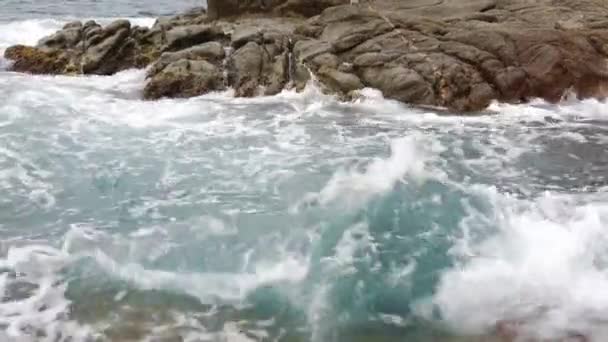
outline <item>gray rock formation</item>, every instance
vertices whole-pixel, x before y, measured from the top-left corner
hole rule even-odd
[[[56,74],[109,74],[129,68],[151,66],[148,71],[149,80],[144,91],[146,98],[187,97],[232,87],[238,96],[252,96],[276,93],[289,86],[301,90],[312,74],[326,92],[348,99],[364,86],[380,89],[386,97],[417,105],[441,106],[464,112],[482,110],[493,100],[519,102],[538,97],[557,102],[567,91],[574,90],[581,97],[604,97],[608,95],[608,7],[603,0],[376,0],[350,4],[350,0],[209,0],[209,12],[199,9],[172,18],[160,18],[151,29],[134,27],[125,21],[118,21],[104,28],[93,22],[68,24],[61,31],[40,41],[36,47],[15,46],[6,50],[6,57],[13,60],[14,71]]]
[[[13,69],[15,71],[43,74],[92,74],[109,75],[130,68],[142,68],[158,58],[160,54],[160,47],[154,37],[157,33],[147,28],[137,27],[131,27],[130,21],[118,20],[104,28],[92,21],[85,23],[77,22],[69,23],[60,31],[41,40],[36,47],[16,46],[8,48],[5,52],[5,57],[14,60]]]
[[[224,89],[221,72],[219,68],[206,60],[199,60],[181,59],[171,63],[151,77],[145,89],[145,97],[153,99],[163,97],[192,97],[212,91]]]

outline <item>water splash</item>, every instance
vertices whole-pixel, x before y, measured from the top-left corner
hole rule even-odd
[[[606,180],[607,103],[591,100],[553,105],[538,101],[525,105],[492,104],[487,114],[474,117],[449,116],[384,99],[378,92],[366,88],[356,102],[342,103],[311,85],[301,93],[286,91],[271,97],[236,99],[230,91],[187,99],[140,101],[145,72],[129,70],[110,77],[55,77],[0,73],[0,91],[7,96],[0,104],[0,236],[0,289],[6,299],[0,303],[0,323],[8,340],[31,340],[36,336],[77,341],[93,338],[115,340],[128,335],[140,340],[159,338],[246,340],[291,338],[318,341],[352,341],[354,337],[422,340],[453,335],[491,334],[502,321],[516,326],[519,334],[552,339],[577,332],[599,342],[605,338],[601,317],[606,315],[605,272]],[[0,24],[0,45],[33,42],[64,23],[53,19]]]

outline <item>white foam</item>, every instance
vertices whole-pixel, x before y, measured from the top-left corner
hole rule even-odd
[[[168,290],[193,296],[205,303],[213,303],[218,299],[228,302],[240,302],[251,291],[261,286],[278,283],[297,283],[303,280],[308,272],[308,262],[304,256],[294,254],[284,249],[280,259],[271,260],[259,260],[254,263],[252,272],[245,271],[237,273],[186,273],[147,269],[139,263],[146,261],[154,261],[155,253],[159,257],[172,248],[180,248],[166,235],[178,237],[186,241],[193,238],[203,241],[207,237],[233,233],[227,232],[222,222],[214,218],[201,217],[200,222],[204,225],[194,223],[183,225],[191,234],[174,230],[180,226],[171,227],[169,231],[161,228],[141,229],[131,234],[131,238],[126,238],[122,235],[112,236],[87,226],[73,226],[66,236],[62,250],[75,258],[93,258],[102,269],[113,277],[127,281],[142,289],[153,290]]]
[[[571,140],[578,143],[584,143],[588,141],[586,137],[580,133],[564,131],[558,134],[553,137],[555,139],[560,139]]]
[[[372,269],[379,266],[378,251],[376,243],[370,232],[370,226],[365,222],[357,222],[345,228],[335,246],[331,254],[320,259],[320,279],[316,281],[310,299],[306,298],[305,308],[307,306],[308,321],[312,331],[311,341],[316,342],[328,341],[328,336],[335,328],[339,321],[338,315],[339,309],[331,305],[332,286],[341,279],[351,277],[356,274],[362,262]],[[358,291],[364,284],[360,280],[354,290]]]
[[[18,44],[31,45],[35,45],[42,38],[49,35],[62,28],[66,21],[53,19],[29,19],[31,20],[18,21],[0,24],[0,51],[9,46]]]
[[[591,99],[585,100],[570,100],[555,104],[550,104],[541,100],[537,100],[533,101],[528,104],[508,104],[495,102],[490,107],[491,110],[501,114],[501,117],[513,119],[519,121],[532,121],[537,120],[541,121],[545,118],[568,119],[591,119],[608,120],[608,102],[601,100]]]
[[[67,318],[70,302],[64,298],[66,284],[61,281],[60,271],[69,261],[66,255],[51,247],[40,245],[30,245],[22,247],[10,249],[6,258],[0,261],[0,268],[16,273],[14,278],[4,274],[0,281],[5,294],[8,287],[19,288],[32,287],[25,295],[6,301],[0,302],[0,324],[6,326],[6,334],[11,341],[51,341],[54,337],[60,335],[66,338],[71,338],[75,341],[83,341],[94,336],[90,329]]]
[[[0,295],[5,294],[8,287],[20,283],[31,284],[35,289],[25,298],[0,303],[0,324],[8,326],[6,332],[12,341],[30,341],[39,331],[50,337],[60,333],[64,336],[69,336],[75,341],[84,341],[97,335],[95,328],[80,324],[69,319],[70,303],[65,297],[67,284],[61,273],[83,259],[90,260],[111,279],[121,280],[140,290],[159,290],[190,295],[207,304],[230,303],[239,306],[250,292],[262,286],[282,284],[298,284],[308,275],[308,256],[294,254],[283,248],[282,256],[274,260],[255,260],[252,264],[252,270],[232,273],[166,271],[146,268],[137,262],[147,260],[150,254],[176,246],[167,237],[168,232],[161,228],[141,229],[127,237],[120,235],[112,236],[89,225],[79,224],[72,227],[66,236],[62,248],[58,249],[50,246],[27,244],[21,247],[15,246],[9,249],[7,257],[0,260],[0,269],[19,274],[15,280],[6,273],[0,273]],[[217,234],[220,225],[217,219],[208,219],[211,234]],[[218,336],[239,337],[227,327]],[[202,332],[188,335],[193,341],[208,333]],[[119,301],[126,295],[121,291],[114,298]],[[151,331],[150,339],[159,332]],[[197,331],[201,331],[202,327],[197,327]]]
[[[151,210],[182,203],[170,194],[181,183],[197,176],[196,171],[175,171],[179,163],[209,166],[207,183],[188,189],[206,195],[205,200],[216,204],[222,195],[252,197],[252,201],[221,203],[229,213],[282,211],[285,199],[297,201],[304,192],[315,192],[307,201],[342,210],[356,210],[372,199],[390,193],[398,184],[417,185],[428,179],[444,179],[440,154],[444,148],[439,138],[452,138],[450,148],[473,136],[484,137],[471,142],[481,157],[462,163],[471,170],[505,176],[510,171],[504,166],[529,151],[539,133],[526,129],[519,123],[546,122],[545,117],[556,119],[551,125],[567,127],[584,119],[605,119],[608,105],[600,101],[568,102],[554,106],[537,100],[529,105],[492,104],[491,114],[475,117],[447,116],[384,99],[377,91],[365,89],[362,98],[352,103],[340,103],[310,84],[302,94],[287,90],[276,96],[247,99],[233,98],[233,91],[214,93],[190,99],[140,100],[146,72],[129,70],[113,76],[53,77],[5,73],[0,76],[0,87],[11,94],[0,103],[1,128],[26,119],[52,121],[44,135],[87,140],[82,156],[93,151],[128,152],[173,151],[157,187],[167,190],[168,198],[146,199],[126,211],[130,218],[145,219]],[[483,187],[459,184],[460,190],[473,191],[479,187],[494,205],[496,223],[474,211],[461,225],[470,232],[454,248],[454,258],[465,261],[444,274],[434,301],[450,325],[467,333],[487,331],[499,320],[527,319],[527,328],[551,336],[563,333],[560,327],[567,326],[602,337],[594,317],[608,315],[608,283],[604,275],[604,252],[608,247],[602,228],[606,228],[606,198],[580,204],[575,197],[562,198],[551,193],[536,201],[525,201],[498,194]],[[235,258],[242,261],[235,272],[170,271],[149,266],[179,248],[179,241],[239,237],[235,223],[214,214],[202,214],[195,219],[166,226],[144,226],[131,233],[113,235],[88,225],[73,225],[60,249],[29,245],[12,248],[0,266],[25,273],[33,284],[43,285],[33,301],[12,306],[0,304],[0,322],[11,321],[11,334],[18,334],[23,324],[43,323],[54,329],[50,317],[34,312],[34,305],[49,304],[53,313],[67,311],[68,303],[64,296],[65,285],[59,270],[85,258],[94,262],[108,277],[124,280],[136,288],[163,290],[190,295],[205,303],[223,302],[241,304],[245,297],[260,286],[280,284],[298,285],[308,277],[310,256],[286,247],[272,246],[273,258],[258,257],[260,246],[250,247]],[[341,237],[332,256],[324,259],[325,281],[314,288],[314,295],[306,305],[315,341],[323,341],[325,320],[333,314],[328,299],[332,278],[352,272],[355,253],[375,247],[365,224],[351,226]],[[17,167],[0,169],[0,182],[17,179],[28,191],[25,196],[45,210],[56,206],[62,200],[46,177],[34,177],[22,168],[33,162],[7,147],[0,154],[16,162]],[[33,20],[0,26],[0,44],[32,43],[62,26],[65,21]],[[391,271],[386,282],[395,286],[409,280],[417,265],[413,260],[407,267]],[[115,178],[120,176],[103,170],[99,160],[87,160],[95,177]],[[84,336],[91,331],[68,321],[56,321],[57,327]],[[551,137],[584,143],[587,137],[579,133],[567,132]],[[399,325],[406,324],[397,317],[381,316],[383,320]],[[193,145],[198,147],[179,157],[179,151]],[[12,280],[0,277],[0,290]],[[334,172],[327,179],[320,165]],[[545,309],[540,315],[530,318],[537,308]],[[516,136],[505,134],[506,129],[515,129]],[[480,230],[488,235],[479,243]],[[123,136],[113,137],[113,131],[121,131]],[[211,149],[199,153],[198,145]],[[237,339],[228,328],[226,336]],[[123,138],[135,134],[139,140]],[[192,340],[208,335],[192,335]],[[300,227],[287,227],[293,233]]]
[[[440,151],[441,146],[434,144],[418,134],[394,139],[390,142],[390,156],[385,159],[376,157],[364,166],[364,171],[360,171],[360,166],[339,169],[332,177],[318,195],[318,200],[321,205],[327,205],[332,203],[339,202],[339,206],[350,208],[359,206],[375,196],[390,192],[397,183],[406,181],[423,182],[432,173],[427,168],[427,163]]]
[[[456,330],[468,333],[482,333],[490,331],[500,322],[511,322],[517,325],[519,334],[542,338],[559,338],[574,332],[587,336],[594,341],[602,341],[608,338],[604,318],[608,313],[608,235],[608,204],[604,195],[599,201],[575,195],[558,195],[547,193],[536,200],[528,201],[520,200],[489,191],[485,195],[493,204],[496,233],[485,232],[485,239],[473,233],[476,213],[472,213],[473,219],[464,221],[464,229],[471,228],[453,253],[464,261],[442,275],[434,300],[444,319]]]

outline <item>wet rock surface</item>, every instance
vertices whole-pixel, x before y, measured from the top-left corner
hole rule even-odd
[[[152,28],[132,27],[128,21],[119,20],[104,28],[93,22],[67,24],[61,31],[42,39],[36,47],[15,46],[6,50],[5,57],[14,61],[11,68],[15,71],[43,74],[111,74],[125,69],[149,67],[144,97],[150,99],[165,97],[188,97],[233,87],[236,95],[245,97],[275,94],[286,88],[301,89],[310,78],[316,80],[324,90],[348,100],[364,87],[378,88],[386,97],[417,105],[440,106],[463,112],[482,110],[493,100],[520,102],[539,97],[551,101],[559,101],[565,93],[574,91],[581,97],[605,97],[608,93],[608,4],[602,0],[388,0],[360,1],[356,4],[340,0],[211,0],[208,12],[200,8],[175,17],[159,18]]]

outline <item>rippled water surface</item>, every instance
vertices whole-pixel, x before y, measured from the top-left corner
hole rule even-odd
[[[168,15],[174,14],[196,6],[206,6],[206,0],[87,0],[2,0],[1,4],[2,8],[0,12],[0,21],[11,21],[36,18],[42,19],[53,18],[75,18],[109,16],[110,17],[132,17]]]
[[[484,116],[460,117],[421,111],[383,98],[370,89],[358,103],[341,103],[310,86],[302,93],[285,92],[272,98],[234,99],[229,91],[187,100],[139,101],[145,72],[133,70],[109,77],[50,77],[0,72],[0,284],[0,341],[497,341],[497,335],[515,334],[536,338],[605,341],[608,337],[608,104],[596,101],[568,101],[559,106],[536,102],[526,105],[494,104]],[[102,1],[43,2],[8,0],[8,12],[0,13],[0,50],[14,43],[33,43],[74,16],[102,18],[103,23],[119,16],[133,17],[141,25],[151,25],[151,15],[170,13],[195,5],[197,1],[150,2]]]

